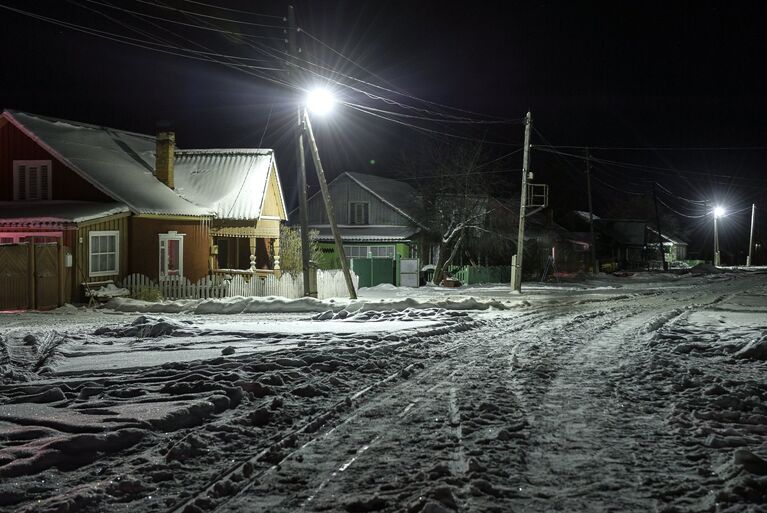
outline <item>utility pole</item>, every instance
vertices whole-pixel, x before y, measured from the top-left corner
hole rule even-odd
[[[755,210],[755,204],[752,204],[752,210],[750,230],[749,245],[749,249],[746,264],[746,266],[752,266],[752,258],[753,238],[754,232]]]
[[[720,252],[719,248],[718,227],[718,217],[716,213],[714,213],[714,261],[713,263],[717,268],[720,264]]]
[[[527,183],[529,170],[530,148],[530,135],[532,124],[531,112],[528,112],[525,119],[525,129],[523,155],[522,180],[521,184],[520,207],[518,235],[517,250],[517,255],[512,260],[512,288],[517,291],[521,292],[521,285],[524,245],[525,218],[526,214],[527,192]]]
[[[656,225],[658,237],[658,242],[662,263],[663,272],[668,271],[668,265],[665,259],[665,255],[663,247],[663,241],[660,222],[657,197],[656,190],[657,182],[653,182],[653,186],[652,189],[656,221]]]
[[[593,274],[597,276],[598,271],[596,255],[595,238],[593,222],[593,216],[592,199],[591,188],[590,171],[591,167],[590,160],[590,154],[588,148],[586,148],[586,173],[587,193],[589,213],[589,224],[591,240],[591,244],[590,245]]]
[[[327,214],[330,224],[336,247],[336,251],[339,256],[350,299],[357,299],[356,293],[349,269],[344,250],[341,236],[337,226],[331,199],[323,168],[321,162],[316,142],[309,117],[308,112],[304,108],[303,115],[304,125],[320,187]]]
[[[317,297],[316,289],[312,292],[310,276],[310,244],[308,230],[307,185],[304,148],[304,134],[303,107],[300,101],[297,107],[296,146],[296,161],[298,170],[300,231],[303,281],[303,290],[304,296]],[[295,11],[293,5],[288,5],[288,36],[291,61],[290,71],[293,85],[297,87],[298,75],[295,61],[298,52],[297,45],[297,29],[295,19]]]

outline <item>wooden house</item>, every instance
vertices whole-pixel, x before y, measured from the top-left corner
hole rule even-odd
[[[329,190],[347,258],[420,258],[423,225],[418,221],[418,210],[420,203],[415,190],[405,182],[372,175],[344,172],[329,184]],[[310,230],[317,230],[323,260],[317,264],[322,268],[338,268],[339,264],[331,231],[321,194],[317,193],[308,198],[308,220]],[[297,208],[291,214],[291,224],[299,225]]]
[[[222,269],[260,269],[266,273],[279,268],[279,226],[287,216],[273,150],[261,149],[227,149],[177,150],[173,132],[160,133],[157,137],[15,111],[4,111],[0,117],[0,244],[9,245],[31,242],[59,243],[63,251],[62,294],[67,302],[82,298],[81,283],[117,280],[130,273],[141,273],[155,280],[172,280],[183,276],[193,281]],[[9,281],[14,279],[9,263],[0,260],[0,277]]]

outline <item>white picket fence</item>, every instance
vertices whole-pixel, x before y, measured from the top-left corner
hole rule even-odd
[[[197,299],[218,298],[239,296],[252,297],[280,296],[288,298],[299,298],[303,296],[303,276],[286,273],[279,278],[273,275],[247,277],[241,274],[230,276],[221,276],[205,277],[194,283],[183,277],[156,281],[142,274],[135,273],[124,277],[118,285],[129,289],[134,296],[141,288],[156,290],[166,299]],[[333,297],[349,297],[342,270],[317,270],[318,299],[325,299]],[[352,278],[355,288],[358,288],[359,280],[358,276],[352,272]]]

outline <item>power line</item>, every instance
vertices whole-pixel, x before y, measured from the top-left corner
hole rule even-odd
[[[591,157],[591,160],[597,162],[609,165],[631,169],[638,169],[647,171],[666,172],[670,172],[678,174],[686,174],[707,177],[724,178],[734,180],[740,180],[762,182],[766,181],[763,179],[751,178],[720,174],[670,168],[638,164]],[[586,157],[580,155],[557,151],[546,146],[534,146],[538,150],[582,160],[584,160]]]
[[[221,64],[221,62],[211,58],[186,54],[154,47],[159,44],[147,41],[141,42],[135,38],[132,38],[82,26],[15,8],[0,3],[0,8],[8,10],[26,16],[86,34],[115,42],[148,50],[190,59],[195,60]],[[282,71],[281,69],[241,64],[235,64],[237,68],[277,71]]]
[[[264,28],[279,28],[285,30],[284,26],[271,25],[267,24],[251,22],[220,17],[199,13],[194,11],[190,11],[169,6],[165,4],[152,2],[147,0],[133,0],[136,2],[149,5],[156,7],[181,13],[198,17],[233,23],[241,25],[246,25]]]
[[[221,6],[207,3],[195,0],[182,0],[186,2],[224,11],[235,12],[242,14],[246,14],[254,16],[258,16],[267,18],[280,19],[286,21],[284,16],[273,15],[244,10]]]
[[[391,93],[397,94],[431,105],[469,114],[502,120],[500,117],[476,112],[435,102],[418,97],[400,89],[391,89],[359,80],[367,85],[373,86]],[[390,84],[391,83],[377,75],[318,38],[301,27],[300,31],[310,38],[344,59],[353,64],[363,71],[378,79]],[[518,122],[523,120],[514,120]]]
[[[83,0],[88,2],[121,11],[127,13],[148,18],[197,29],[218,32],[245,38],[246,37],[258,37],[270,39],[264,36],[254,36],[226,30],[219,28],[204,27],[200,25],[187,23],[158,16],[156,16],[128,9],[95,0]],[[272,28],[284,30],[284,26],[262,24],[260,28]]]
[[[747,151],[752,150],[756,151],[767,150],[767,146],[741,146],[697,147],[621,147],[599,146],[554,145],[546,145],[550,148],[555,149],[586,149],[608,151]]]

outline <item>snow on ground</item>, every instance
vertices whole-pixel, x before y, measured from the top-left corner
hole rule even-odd
[[[0,328],[11,362],[0,353],[0,510],[37,512],[72,511],[370,511],[767,511],[767,273],[729,271],[717,274],[608,276],[582,283],[526,284],[521,296],[500,285],[461,287],[457,289],[376,287],[360,290],[360,301],[245,299],[147,304],[116,298],[107,309],[62,308],[48,313],[0,314]]]

